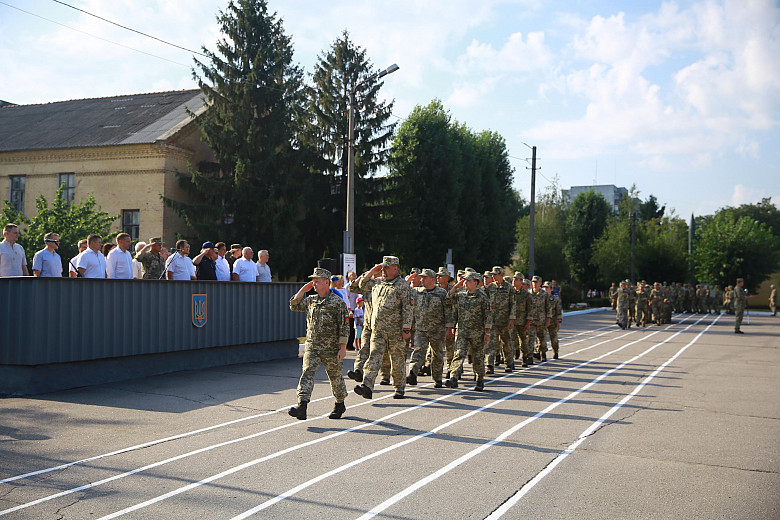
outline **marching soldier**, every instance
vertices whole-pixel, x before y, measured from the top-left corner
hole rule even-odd
[[[411,291],[408,283],[399,275],[399,259],[394,256],[385,256],[382,263],[375,266],[363,276],[359,285],[364,290],[368,287],[370,278],[382,272],[383,277],[376,278],[372,291],[372,315],[365,320],[370,323],[372,331],[369,357],[364,367],[365,371],[362,384],[355,387],[355,392],[368,400],[372,398],[374,382],[379,371],[383,356],[387,350],[391,359],[393,382],[395,389],[394,399],[404,399],[405,382],[405,368],[406,350],[405,341],[411,337],[412,316]]]
[[[646,285],[644,282],[640,282],[637,293],[636,306],[636,325],[638,326],[645,327],[648,321],[650,321],[650,315],[649,296],[646,290]]]
[[[771,283],[770,287],[769,304],[769,308],[772,316],[776,316],[777,295],[777,291],[775,285]]]
[[[370,351],[370,343],[372,332],[368,318],[372,312],[372,304],[371,289],[366,290],[359,288],[359,283],[362,275],[349,285],[349,291],[363,296],[364,306],[364,322],[361,340],[362,345],[356,356],[352,370],[347,372],[347,376],[351,379],[357,382],[362,382],[363,378],[363,368],[368,358]]]
[[[478,391],[484,390],[485,367],[484,362],[484,345],[490,340],[490,331],[492,326],[489,301],[485,293],[478,289],[480,275],[475,272],[467,272],[464,280],[459,281],[450,292],[447,299],[452,303],[452,310],[453,322],[456,326],[455,353],[450,369],[450,377],[443,383],[449,388],[457,388],[459,379],[463,371],[463,364],[470,349],[473,362],[473,369],[476,375],[476,385],[474,389]],[[465,285],[465,291],[458,290]]]
[[[744,288],[744,280],[741,278],[737,278],[733,293],[733,305],[735,313],[735,334],[745,334],[741,331],[741,327],[744,311],[747,305],[747,299]]]
[[[662,312],[663,296],[660,283],[654,282],[654,287],[651,291],[649,299],[649,304],[651,308],[653,324],[660,325],[662,317]]]
[[[617,321],[622,330],[629,327],[628,319],[629,301],[629,293],[628,288],[629,282],[626,280],[620,282],[620,286],[616,294],[616,307],[618,315]]]
[[[528,318],[530,310],[530,294],[528,290],[528,280],[524,279],[524,275],[517,270],[513,277],[513,285],[515,289],[516,325],[514,329],[515,335],[515,347],[516,351],[515,358],[521,358],[522,367],[526,367],[533,364],[533,348],[529,347],[528,334]]]
[[[332,419],[340,419],[346,409],[344,402],[347,392],[342,373],[342,361],[346,355],[346,344],[349,336],[348,311],[345,302],[336,294],[330,291],[329,281],[332,273],[322,268],[315,268],[313,274],[309,276],[312,280],[303,286],[290,300],[290,310],[307,313],[307,332],[301,377],[297,388],[298,406],[290,408],[288,414],[300,420],[307,419],[307,407],[313,390],[315,374],[319,366],[323,364],[331,384],[332,391],[336,401],[333,410],[329,416]],[[317,294],[304,298],[305,294],[313,288]]]
[[[491,337],[486,354],[487,374],[493,374],[496,352],[501,344],[501,353],[505,362],[505,372],[509,373],[514,370],[514,355],[510,335],[515,327],[516,309],[515,291],[512,285],[503,279],[503,268],[499,266],[494,266],[491,272],[494,281],[485,288],[490,302],[492,322]]]
[[[542,362],[546,362],[546,354],[547,348],[545,335],[545,331],[550,325],[552,314],[547,293],[541,290],[542,281],[540,276],[536,275],[532,279],[532,289],[529,294],[530,298],[529,303],[529,311],[527,319],[528,339],[531,348],[538,345],[538,359]]]
[[[429,350],[432,354],[431,371],[436,388],[441,388],[444,357],[445,327],[452,327],[451,307],[444,304],[448,294],[443,288],[436,286],[436,273],[431,269],[422,269],[420,276],[422,280],[422,286],[411,289],[414,299],[413,307],[415,326],[415,332],[412,355],[412,361],[406,381],[411,386],[417,385],[417,374],[424,361],[424,353]]]
[[[562,304],[561,300],[553,295],[551,282],[544,282],[543,286],[548,294],[552,314],[550,324],[547,328],[552,348],[554,353],[553,358],[555,359],[559,359],[559,349],[558,330],[560,329],[562,322]]]

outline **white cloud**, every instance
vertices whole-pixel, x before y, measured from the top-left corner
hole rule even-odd
[[[759,202],[764,198],[770,198],[776,204],[780,203],[780,194],[775,194],[773,195],[764,190],[746,186],[742,184],[738,184],[734,186],[734,190],[730,201],[730,205],[737,206],[744,204],[750,204]]]

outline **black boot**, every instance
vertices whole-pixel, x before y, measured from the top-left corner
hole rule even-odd
[[[371,399],[373,394],[372,390],[364,384],[360,385],[356,385],[354,389],[355,393],[365,398],[366,399]]]
[[[306,420],[307,416],[307,409],[308,401],[302,401],[295,407],[291,407],[288,412],[289,415],[299,420]]]
[[[474,388],[475,391],[484,391],[484,381],[482,380],[478,380]]]
[[[409,374],[406,378],[406,383],[411,386],[416,386],[417,384],[417,377],[412,370]]]
[[[448,379],[444,382],[444,386],[448,387],[449,388],[458,388],[458,381],[455,379]]]
[[[354,371],[351,370],[347,372],[348,377],[353,380],[357,382],[362,382],[363,378],[363,371],[360,369],[358,369]]]
[[[487,369],[485,373],[489,375],[490,375],[494,374],[494,369],[493,365],[487,365]]]
[[[391,385],[390,379],[382,379],[379,384],[383,386],[387,386]]]
[[[346,410],[345,404],[342,402],[336,402],[333,410],[329,415],[329,419],[340,419]]]

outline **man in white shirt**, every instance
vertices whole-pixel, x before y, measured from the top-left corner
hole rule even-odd
[[[252,248],[247,246],[243,248],[242,252],[243,256],[235,261],[233,265],[233,272],[232,277],[234,281],[249,282],[256,282],[258,277],[257,267],[253,260],[253,252]]]
[[[87,238],[87,243],[88,249],[78,256],[78,262],[76,266],[81,277],[86,278],[106,278],[106,259],[100,250],[102,245],[102,236],[95,234],[90,234]]]
[[[111,279],[133,279],[132,257],[129,251],[131,243],[131,238],[129,234],[125,233],[120,233],[117,237],[117,247],[111,249],[107,257],[107,277]]]
[[[215,262],[216,266],[217,278],[220,281],[230,281],[231,277],[231,273],[230,266],[225,256],[227,252],[227,245],[223,242],[218,242],[216,245],[218,256]]]
[[[44,237],[45,248],[35,253],[33,260],[33,275],[37,277],[62,277],[63,268],[60,255],[55,251],[59,248],[60,240],[58,233],[48,232]]]
[[[257,268],[258,274],[258,282],[272,282],[272,277],[270,268],[267,264],[269,257],[269,252],[263,249],[259,251],[258,256]]]
[[[167,276],[167,280],[195,280],[194,266],[191,259],[189,258],[190,246],[186,240],[179,240],[176,244],[176,252],[170,256],[166,262]]]
[[[135,258],[132,259],[133,279],[143,279],[143,264]],[[135,253],[136,255],[147,245],[144,241],[139,241],[135,247]]]
[[[78,254],[69,260],[69,277],[74,278],[78,276],[77,266],[79,257],[87,248],[87,239],[83,239],[78,242]]]
[[[16,224],[8,223],[4,228],[3,233],[4,239],[0,244],[0,277],[21,276],[29,276],[24,249],[17,242],[19,235],[19,230]]]

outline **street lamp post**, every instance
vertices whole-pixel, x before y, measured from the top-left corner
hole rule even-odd
[[[355,190],[354,167],[355,154],[354,149],[354,121],[355,115],[354,111],[355,101],[355,96],[357,88],[366,82],[381,78],[398,70],[400,66],[393,64],[385,69],[368,77],[357,83],[350,89],[349,100],[348,147],[347,195],[346,212],[346,228],[344,232],[343,247],[346,254],[354,254],[354,188]]]

